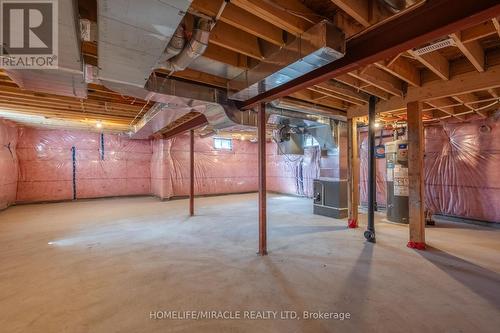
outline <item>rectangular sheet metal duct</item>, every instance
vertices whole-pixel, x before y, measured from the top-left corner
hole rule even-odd
[[[135,85],[141,87],[145,85],[153,69],[190,5],[192,0],[98,0],[98,39],[100,78],[104,80]]]
[[[343,57],[345,53],[345,37],[343,33],[332,24],[325,20],[317,24],[311,28],[302,35],[269,57],[261,61],[257,66],[242,73],[228,83],[229,98],[243,101],[276,87],[301,76],[311,71]]]
[[[87,87],[84,79],[82,62],[81,57],[79,33],[77,29],[79,25],[77,18],[77,5],[76,1],[70,0],[58,1],[58,69],[18,69],[6,70],[10,78],[23,89],[66,96],[85,98],[87,97]]]

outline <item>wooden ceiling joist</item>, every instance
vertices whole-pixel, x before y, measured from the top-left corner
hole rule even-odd
[[[279,46],[284,45],[283,34],[283,30],[251,13],[247,12],[231,3],[228,3],[225,7],[219,20],[225,23],[262,39]],[[217,1],[211,0],[194,0],[190,8],[209,16],[215,17],[221,5],[224,0]]]
[[[249,60],[247,56],[212,43],[209,43],[208,47],[203,54],[203,58],[204,57],[235,67],[245,69],[249,69]]]
[[[464,120],[464,116],[456,115],[458,112],[455,111],[455,106],[452,101],[451,102],[448,98],[444,98],[442,99],[438,99],[427,101],[426,103],[432,107],[441,111],[451,116],[453,116],[457,118],[457,119]]]
[[[342,95],[358,102],[362,104],[366,104],[368,100],[369,96],[366,94],[356,91],[349,86],[340,83],[335,81],[331,80],[324,82],[315,86],[328,91],[330,91],[340,95]]]
[[[472,93],[465,93],[467,94],[462,94],[451,97],[455,100],[459,102],[470,110],[474,111],[475,112],[483,118],[486,118],[487,116],[486,112],[480,111],[482,110],[477,110],[480,99]]]
[[[462,41],[460,32],[450,35],[454,40],[456,45],[465,56],[479,72],[483,72],[485,68],[485,56],[484,51],[478,41],[471,41],[466,43]]]
[[[274,25],[286,31],[298,36],[307,30],[316,22],[320,20],[319,15],[315,13],[307,7],[297,0],[276,0],[272,2],[261,0],[232,0],[231,3],[240,8],[252,14],[256,15],[269,23]]]
[[[469,72],[452,77],[448,82],[444,83],[441,80],[437,80],[425,83],[420,87],[409,87],[405,97],[393,97],[385,101],[379,101],[376,106],[377,111],[384,112],[405,108],[407,103],[413,101],[426,101],[480,91],[495,89],[500,87],[500,65],[495,65],[480,73],[476,71]],[[348,117],[353,117],[367,114],[367,108],[356,106],[348,109]]]
[[[375,67],[376,66],[382,69],[404,81],[413,86],[417,87],[421,85],[420,71],[405,58],[403,57],[394,57],[396,58],[375,63]]]
[[[360,70],[356,70],[348,74],[356,78],[380,89],[386,92],[395,96],[402,96],[404,92],[403,93],[403,88],[402,83],[400,79],[383,71],[372,65],[370,65]]]
[[[227,49],[240,53],[258,60],[262,60],[264,58],[263,53],[260,48],[260,45],[257,37],[249,33],[222,22],[218,22],[210,34],[210,43],[214,44]]]
[[[492,21],[492,23],[496,31],[496,32],[500,38],[500,19],[498,18],[493,18]]]
[[[375,96],[383,100],[388,100],[390,95],[386,92],[376,87],[368,85],[362,85],[360,81],[355,77],[345,74],[346,75],[341,75],[335,78],[335,80],[347,85],[348,85],[358,90]]]
[[[362,105],[366,104],[359,101],[334,92],[335,91],[326,90],[318,86],[314,86],[314,87],[307,88],[310,90],[321,94],[331,98],[337,99],[342,101],[347,102],[350,104],[357,105]]]
[[[365,27],[369,27],[371,25],[370,14],[371,10],[370,5],[370,1],[366,0],[330,0],[337,6],[346,13],[353,18],[359,23]]]
[[[419,55],[415,52],[411,50],[407,51],[417,60],[420,62],[440,78],[444,80],[449,80],[450,74],[450,66],[448,60],[443,56],[437,52],[433,52],[421,55]]]
[[[290,95],[290,97],[306,101],[312,103],[341,110],[347,110],[348,105],[342,101],[336,99],[328,98],[330,97],[313,91],[307,90],[303,90]]]
[[[488,20],[478,25],[465,29],[461,31],[461,36],[462,42],[466,43],[496,34],[495,26],[492,20]]]

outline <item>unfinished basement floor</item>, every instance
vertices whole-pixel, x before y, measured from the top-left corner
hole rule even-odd
[[[334,332],[497,332],[500,325],[500,230],[445,221],[427,230],[428,251],[417,251],[406,248],[408,233],[406,226],[377,222],[377,245],[365,243],[361,229],[346,229],[346,222],[313,215],[310,199],[271,195],[269,199],[269,257],[257,257],[257,194],[197,198],[197,217],[187,218],[187,200],[163,202],[151,197],[106,199],[61,203],[14,206],[0,213],[0,327],[3,332]],[[300,317],[304,311],[350,312],[350,320],[190,320],[150,319],[151,312],[171,310],[296,311]]]

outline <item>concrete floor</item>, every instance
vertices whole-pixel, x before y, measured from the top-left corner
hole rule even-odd
[[[273,195],[269,198],[269,257],[257,257],[257,224],[256,193],[197,199],[197,217],[187,218],[187,200],[164,202],[149,197],[97,200],[12,207],[0,213],[0,332],[350,332],[497,332],[500,325],[500,230],[449,222],[427,229],[429,251],[415,251],[405,247],[408,232],[406,226],[377,222],[378,243],[374,245],[363,242],[362,229],[350,230],[345,227],[346,222],[312,215],[311,200]],[[305,311],[350,312],[351,320],[151,320],[149,312],[169,310],[297,311],[299,316]]]

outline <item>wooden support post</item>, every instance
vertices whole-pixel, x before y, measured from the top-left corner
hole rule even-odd
[[[258,172],[259,180],[259,255],[263,256],[267,254],[267,237],[266,194],[266,124],[265,103],[260,103],[258,109],[258,158],[259,174]]]
[[[189,201],[189,212],[190,216],[194,216],[194,130],[190,130],[190,180],[189,186],[190,184]]]
[[[422,250],[425,249],[425,224],[424,207],[425,203],[424,190],[424,174],[423,170],[424,150],[424,137],[422,115],[422,102],[412,102],[407,104],[408,141],[408,167],[409,189],[409,238],[408,247]]]
[[[356,118],[350,118],[347,123],[348,129],[348,228],[358,228],[358,217],[359,195],[359,162],[357,130],[357,122]]]

